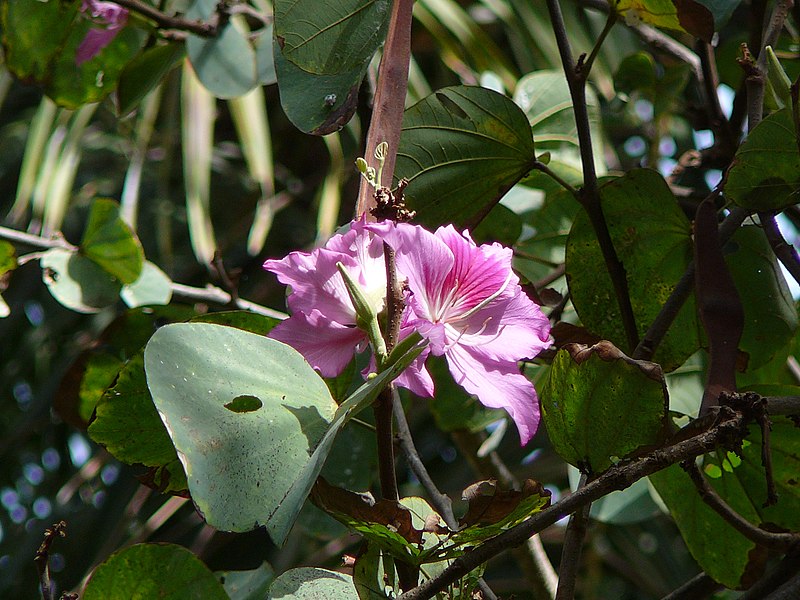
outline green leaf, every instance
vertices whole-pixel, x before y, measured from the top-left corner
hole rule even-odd
[[[624,58],[620,64],[614,76],[614,87],[618,93],[630,94],[635,91],[646,91],[651,95],[656,85],[657,77],[657,69],[655,61],[651,53],[640,51]]]
[[[405,111],[395,176],[410,181],[404,194],[410,207],[417,211],[417,218],[421,223],[431,226],[452,222],[460,226],[475,226],[511,187],[530,171],[534,157],[534,145],[529,124],[523,112],[509,98],[488,89],[479,87],[456,86],[438,90]]]
[[[193,310],[159,307],[157,311],[151,308],[129,311],[118,325],[112,324],[104,335],[106,347],[124,341],[127,347],[118,352],[119,359],[129,359],[119,373],[113,387],[105,391],[97,405],[95,418],[88,429],[89,435],[119,460],[129,464],[141,464],[152,468],[146,478],[147,483],[162,491],[182,492],[188,488],[185,473],[168,433],[158,414],[147,386],[144,367],[143,348],[158,322],[182,320],[193,315]],[[192,321],[225,325],[265,335],[277,320],[244,311],[231,311],[194,317]]]
[[[798,190],[800,190],[800,155],[798,151],[797,134],[792,120],[791,109],[787,108],[776,112],[768,116],[752,130],[737,152],[731,167],[727,174],[724,188],[725,194],[742,207],[759,211],[781,210],[798,202]]]
[[[664,179],[654,170],[636,169],[619,178],[606,182],[600,189],[603,210],[617,254],[625,269],[631,301],[639,335],[643,335],[658,314],[693,257],[690,224],[680,209]],[[580,211],[571,229],[566,248],[566,272],[573,303],[585,327],[594,333],[623,347],[626,340],[616,297],[593,228],[585,211]],[[692,295],[684,304],[667,334],[657,349],[654,358],[667,372],[677,368],[700,347],[695,303]]]
[[[601,342],[588,348],[574,344],[570,351],[563,349],[558,351],[549,372],[549,377],[540,390],[542,413],[553,447],[564,460],[585,472],[594,473],[602,472],[616,461],[641,448],[659,443],[664,432],[667,413],[667,396],[663,375],[658,364],[630,359],[608,342]]]
[[[117,459],[128,464],[141,464],[155,469],[151,474],[153,486],[164,491],[181,491],[187,489],[186,476],[168,432],[161,421],[147,386],[145,375],[143,354],[139,353],[126,364],[119,373],[113,386],[105,392],[97,404],[95,420],[89,425],[88,432],[92,439],[103,446]]]
[[[336,75],[360,69],[368,62],[385,38],[391,4],[388,0],[338,0],[334,2],[320,2],[316,0],[276,0],[274,4],[275,36],[285,58],[306,72],[318,75]]]
[[[268,600],[360,600],[350,575],[313,567],[302,567],[287,571],[278,577],[270,587]]]
[[[752,560],[758,561],[759,553],[755,544],[739,533],[701,499],[687,473],[678,465],[674,465],[650,476],[650,480],[670,512],[691,554],[703,570],[714,579],[727,587],[735,589],[746,587],[754,582],[745,578]],[[710,480],[714,488],[726,498],[733,509],[746,518],[754,520],[757,516],[743,491],[733,477]]]
[[[16,251],[14,247],[11,243],[4,241],[0,241],[0,277],[17,268],[17,260]]]
[[[228,600],[228,596],[212,572],[190,551],[180,546],[160,543],[156,544],[138,544],[118,551],[95,569],[82,595],[83,600],[124,600],[154,598],[161,600],[184,600],[192,598],[207,600]]]
[[[75,62],[77,48],[93,25],[89,16],[79,11],[80,2],[31,2],[27,0],[9,0],[0,4],[0,26],[6,67],[18,78],[24,81],[37,83],[43,87],[46,94],[58,104],[69,108],[100,101],[115,89],[121,70],[138,52],[145,39],[144,33],[136,27],[124,27],[98,55],[78,66]]]
[[[640,21],[657,27],[691,34],[709,43],[714,33],[714,17],[709,9],[701,3],[694,0],[616,0],[616,10],[626,21],[634,23]]]
[[[273,53],[273,24],[271,23],[263,28],[254,42],[256,54],[257,72],[258,83],[261,85],[271,85],[277,82],[277,76],[275,68]]]
[[[123,286],[120,295],[123,301],[131,308],[148,305],[168,305],[172,297],[172,283],[168,276],[156,265],[149,261],[145,261],[139,276],[134,282]]]
[[[764,234],[760,227],[750,224],[739,229],[724,247],[726,261],[742,301],[745,314],[745,325],[739,345],[740,350],[749,353],[748,370],[754,369],[769,362],[794,336],[798,326],[798,313],[783,274]]]
[[[315,135],[325,135],[339,130],[352,118],[357,106],[358,92],[368,64],[360,65],[349,71],[332,75],[315,75],[301,69],[285,58],[276,40],[273,45],[274,66],[276,71],[282,108],[291,122],[301,131]]]
[[[235,23],[235,19],[230,19],[215,36],[205,37],[189,34],[186,40],[186,51],[190,62],[198,78],[205,88],[218,98],[230,98],[244,95],[257,85],[256,53],[245,33],[239,30]],[[196,0],[186,14],[186,18],[205,21],[216,13],[218,2],[214,0]]]
[[[706,7],[712,14],[714,18],[715,31],[720,31],[730,18],[742,0],[697,0],[698,3]]]
[[[119,358],[111,354],[103,353],[98,353],[89,356],[81,379],[79,393],[79,415],[84,422],[89,422],[97,404],[103,396],[106,391],[114,382],[123,364]]]
[[[56,300],[69,309],[83,313],[94,313],[113,304],[118,300],[121,287],[119,281],[93,261],[75,252],[63,249],[56,248],[46,251],[39,260],[43,270],[43,280]]]
[[[82,253],[124,284],[131,284],[139,279],[144,261],[144,255],[141,245],[130,228],[120,217],[118,204],[111,199],[99,198],[93,202],[80,247]]]
[[[501,203],[493,207],[486,217],[470,232],[477,244],[486,243],[498,242],[506,246],[513,246],[519,238],[522,232],[522,221],[519,216]]]
[[[124,67],[120,75],[117,93],[117,116],[124,117],[135,109],[146,95],[162,82],[165,76],[184,58],[186,51],[183,44],[175,43],[168,43],[154,46],[145,50]]]
[[[209,524],[227,531],[248,531],[262,525],[280,542],[288,531],[278,530],[270,518],[286,499],[293,484],[309,460],[309,455],[319,443],[333,418],[336,406],[322,380],[296,351],[277,341],[233,328],[203,323],[165,325],[155,333],[146,347],[144,357],[148,385],[154,401],[183,463],[193,500]],[[257,411],[238,413],[225,408],[233,399],[247,394],[259,399],[263,405]]]
[[[243,571],[225,571],[215,572],[215,575],[223,586],[230,600],[263,600],[267,595],[270,585],[274,578],[274,573],[269,564],[263,563],[257,569]]]

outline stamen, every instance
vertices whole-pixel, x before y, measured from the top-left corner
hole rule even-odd
[[[447,293],[443,299],[440,299],[434,316],[435,322],[441,322],[444,318],[447,311],[450,307],[460,287],[458,280],[455,280],[452,288]]]
[[[510,282],[513,275],[513,272],[509,270],[509,273],[501,287],[496,292],[489,296],[478,304],[458,317],[458,320],[462,320],[468,318],[486,306],[492,301],[501,295],[507,287]]]

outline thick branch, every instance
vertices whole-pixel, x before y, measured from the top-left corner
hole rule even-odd
[[[559,502],[536,514],[524,522],[485,542],[458,558],[437,577],[400,596],[398,600],[422,600],[432,597],[483,563],[506,550],[524,543],[532,535],[544,529],[569,514],[613,491],[624,489],[640,479],[659,471],[671,465],[692,459],[729,442],[742,439],[750,418],[742,413],[722,406],[717,421],[712,426],[672,445],[654,451],[640,458],[621,462],[582,488],[564,498]]]
[[[160,28],[184,31],[203,37],[213,37],[217,35],[220,25],[224,23],[223,10],[218,10],[209,22],[191,20],[180,17],[168,15],[139,0],[111,0],[116,4],[141,15],[155,22]],[[225,6],[221,2],[219,6]]]
[[[571,515],[566,529],[559,570],[559,577],[556,600],[572,600],[575,596],[575,591],[580,564],[583,543],[586,533],[591,503],[587,503]],[[587,481],[587,476],[582,474],[579,482],[578,489],[584,487]]]
[[[399,142],[407,87],[410,56],[411,32],[413,0],[394,0],[386,39],[380,64],[374,104],[367,137],[364,158],[372,166],[375,149],[380,143],[385,142],[389,145],[383,167],[382,186],[391,187]],[[356,209],[356,216],[369,211],[375,206],[372,186],[362,177]]]

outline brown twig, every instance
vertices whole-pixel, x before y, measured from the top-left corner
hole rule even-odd
[[[116,4],[141,15],[155,22],[160,28],[184,31],[203,37],[214,37],[218,34],[220,27],[224,25],[229,15],[229,10],[225,2],[220,2],[214,15],[208,22],[197,21],[169,15],[139,0],[111,0]]]
[[[754,525],[741,516],[722,499],[708,482],[693,459],[681,463],[682,467],[689,475],[702,500],[736,530],[748,539],[755,543],[772,549],[784,551],[800,541],[800,535],[792,533],[783,533],[766,531]]]
[[[766,213],[760,213],[759,217],[768,241],[775,255],[798,283],[800,283],[800,257],[792,245],[788,244],[781,234],[774,216]]]
[[[702,572],[697,575],[661,599],[662,600],[699,600],[707,598],[717,591],[724,587],[704,572]]]
[[[35,555],[34,560],[39,576],[41,593],[44,600],[53,600],[55,593],[50,576],[49,558],[51,546],[57,537],[66,538],[66,522],[63,520],[46,529],[43,541]]]
[[[571,515],[566,529],[559,568],[559,577],[556,600],[572,600],[575,596],[575,592],[580,564],[583,543],[586,533],[591,503],[587,503]],[[577,489],[584,487],[587,481],[587,475],[582,473]]]

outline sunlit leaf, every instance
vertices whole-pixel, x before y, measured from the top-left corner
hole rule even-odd
[[[549,376],[540,391],[543,418],[553,447],[564,460],[588,473],[601,473],[616,461],[639,449],[656,444],[661,440],[666,430],[667,403],[666,388],[662,372],[658,365],[644,361],[633,361],[606,341],[591,347],[574,345],[570,350],[559,350],[549,372]]]
[[[156,544],[138,544],[119,551],[102,563],[93,573],[81,597],[85,600],[130,600],[134,598],[158,598],[162,600],[184,600],[188,598],[202,598],[206,600],[228,600],[229,597],[213,573],[190,551],[180,546],[160,543]]]
[[[121,286],[118,280],[92,260],[75,252],[58,248],[45,251],[40,261],[42,267],[43,279],[55,299],[69,309],[84,313],[93,313],[113,304],[118,300]]]
[[[337,572],[313,567],[302,567],[287,571],[274,580],[269,591],[268,600],[327,600],[360,600],[351,576]]]
[[[141,245],[129,227],[120,217],[118,204],[111,199],[99,198],[93,202],[80,247],[82,253],[124,284],[131,284],[136,282],[142,272],[144,257]]]
[[[172,295],[171,281],[163,271],[153,263],[145,260],[139,277],[131,283],[123,286],[120,295],[124,302],[131,308],[148,305],[164,305],[170,302]]]
[[[650,25],[661,28],[689,33],[709,43],[714,33],[714,17],[709,9],[702,3],[691,0],[615,0],[616,10],[629,22],[634,22],[642,21]]]
[[[725,194],[742,207],[760,211],[781,210],[800,201],[800,155],[798,148],[797,136],[792,118],[791,109],[786,108],[768,116],[752,130],[737,152],[731,167],[727,174],[724,188]]]
[[[458,225],[474,225],[483,218],[509,189],[531,170],[534,157],[534,146],[529,123],[523,112],[509,98],[485,88],[458,86],[439,90],[405,111],[395,176],[410,181],[404,193],[409,204],[417,213],[418,221],[431,226],[454,222]]]
[[[255,569],[244,571],[221,571],[215,573],[230,600],[263,600],[267,595],[270,586],[274,578],[274,573],[269,564],[265,563]]]

